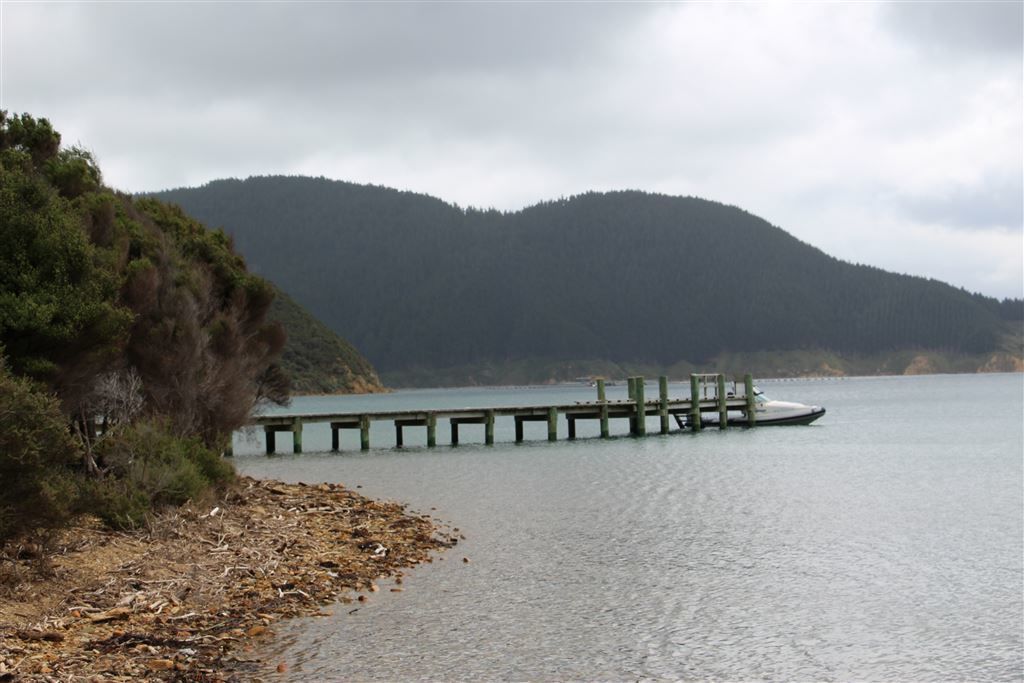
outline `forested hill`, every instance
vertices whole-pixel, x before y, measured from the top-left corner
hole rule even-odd
[[[157,198],[179,204],[190,214],[231,234],[252,269],[276,283],[334,330],[347,336],[386,377],[427,369],[539,359],[559,361],[586,359],[668,366],[679,361],[699,363],[723,353],[820,349],[841,354],[868,354],[907,349],[931,349],[957,353],[985,353],[998,347],[1008,319],[1020,319],[1020,300],[1000,302],[934,281],[841,262],[741,209],[705,200],[634,192],[592,193],[537,205],[514,213],[463,209],[432,197],[379,187],[302,177],[256,177],[158,193]]]
[[[345,340],[328,328],[285,293],[275,288],[275,294],[268,313],[268,318],[281,324],[288,334],[281,355],[281,366],[290,378],[292,392],[306,394],[375,393],[384,390],[375,370],[363,356]]]

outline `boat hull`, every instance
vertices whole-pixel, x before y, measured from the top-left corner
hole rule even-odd
[[[811,407],[806,410],[802,411],[797,414],[789,413],[764,414],[759,412],[756,419],[755,426],[809,425],[826,414],[825,408],[817,407]],[[744,413],[730,414],[727,418],[729,426],[750,426]],[[715,413],[702,413],[702,426],[717,426],[719,422],[719,416]],[[689,426],[687,418],[679,420],[681,427]]]

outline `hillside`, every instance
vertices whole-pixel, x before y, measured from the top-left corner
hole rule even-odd
[[[281,324],[287,332],[287,339],[280,358],[281,367],[290,378],[292,392],[300,394],[371,393],[384,391],[375,371],[368,361],[351,345],[310,314],[285,293],[275,288],[275,296],[268,313],[268,318]]]
[[[845,357],[864,357],[913,350],[982,355],[998,349],[1007,330],[1007,320],[1020,318],[1021,301],[1000,302],[935,281],[842,262],[738,208],[704,200],[633,192],[593,193],[540,204],[512,213],[460,208],[431,197],[379,187],[302,177],[260,177],[212,182],[202,187],[155,194],[231,234],[253,271],[273,280],[315,315],[362,350],[389,383],[453,381],[501,382],[512,367],[536,381],[574,360],[582,370],[607,364],[664,368],[706,364],[719,357],[762,352],[825,352]]]

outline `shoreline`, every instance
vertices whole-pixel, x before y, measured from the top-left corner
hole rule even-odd
[[[273,636],[275,623],[300,616],[329,616],[331,605],[367,601],[379,578],[392,577],[399,583],[405,570],[434,560],[434,553],[457,545],[458,538],[429,516],[412,513],[402,504],[368,499],[338,484],[290,484],[241,476],[228,491],[205,505],[194,504],[156,517],[148,529],[126,532],[109,531],[86,519],[60,533],[42,555],[36,548],[4,548],[0,558],[0,681],[163,680],[237,681],[288,667],[288,662],[262,662],[255,653],[257,644]]]

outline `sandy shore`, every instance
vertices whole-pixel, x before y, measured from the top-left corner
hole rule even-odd
[[[401,504],[369,500],[337,484],[295,485],[241,478],[238,485],[222,498],[201,507],[191,506],[155,519],[150,529],[136,532],[108,532],[86,522],[62,534],[43,557],[33,549],[6,548],[0,558],[0,681],[200,680],[217,681],[250,680],[289,666],[287,662],[263,662],[258,657],[260,641],[272,637],[275,623],[293,616],[326,614],[340,603],[371,600],[376,578],[393,577],[400,583],[403,570],[434,559],[433,552],[456,545],[456,533],[444,530],[428,516],[410,513]]]

